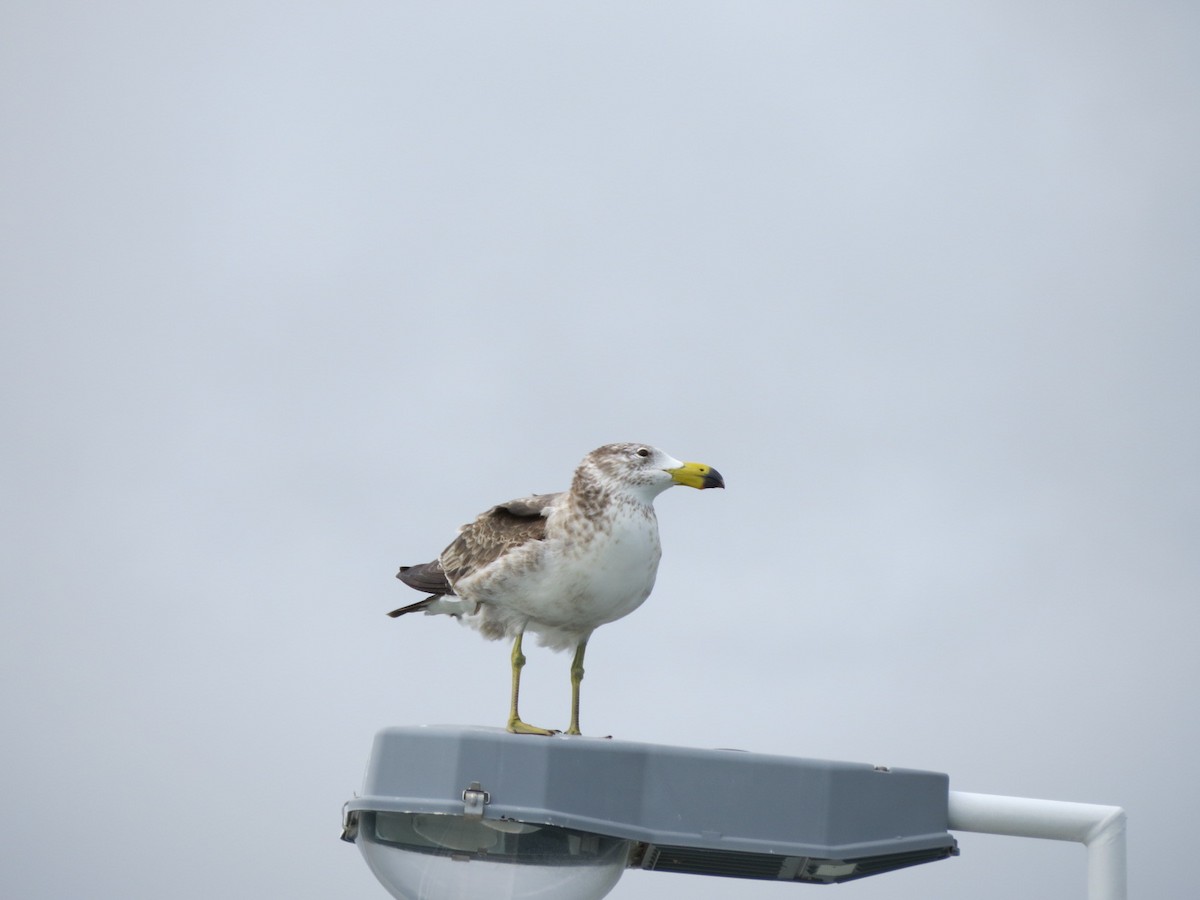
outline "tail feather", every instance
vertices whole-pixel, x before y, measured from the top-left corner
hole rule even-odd
[[[418,601],[409,605],[399,608],[386,614],[390,617],[395,618],[405,614],[424,611],[430,607],[433,603],[440,599],[442,595],[435,594]]]
[[[396,577],[408,586],[431,595],[413,603],[387,613],[389,617],[395,618],[408,613],[423,612],[430,615],[437,614],[449,614],[457,617],[464,612],[464,604],[459,601],[439,561],[434,561],[413,566],[402,566]],[[452,597],[456,599],[443,601],[443,597]],[[469,612],[474,612],[474,605],[470,605]]]
[[[407,606],[389,612],[387,616],[395,618],[408,613],[417,612],[422,612],[426,615],[448,615],[457,619],[465,615],[473,615],[479,610],[479,604],[474,602],[462,599],[456,596],[448,597],[441,594],[435,594]]]

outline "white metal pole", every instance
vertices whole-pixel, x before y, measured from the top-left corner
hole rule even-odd
[[[1126,900],[1125,812],[1121,807],[949,791],[949,829],[972,832],[1080,842],[1086,845],[1088,854],[1088,900]]]

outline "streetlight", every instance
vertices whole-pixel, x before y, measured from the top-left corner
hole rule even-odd
[[[956,841],[948,832],[948,778],[944,774],[865,764],[789,758],[729,750],[701,750],[577,736],[529,737],[485,727],[418,726],[383,729],[376,736],[362,792],[344,806],[343,838],[356,843],[375,875],[394,897],[409,900],[493,897],[601,898],[610,891],[626,868],[806,883],[843,882],[956,855]]]

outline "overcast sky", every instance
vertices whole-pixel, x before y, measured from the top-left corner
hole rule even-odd
[[[418,597],[392,578],[398,565],[433,559],[464,520],[513,495],[562,489],[585,452],[611,440],[640,440],[721,469],[727,491],[670,491],[657,501],[665,554],[655,593],[639,612],[594,634],[581,707],[584,732],[634,740],[887,764],[949,772],[952,789],[1123,805],[1129,813],[1131,897],[1192,894],[1200,668],[1200,16],[1195,3],[329,3],[9,2],[0,7],[0,360],[3,427],[0,814],[0,895],[24,899],[384,898],[355,848],[338,840],[341,804],[356,791],[377,728],[426,722],[504,724],[509,650],[447,620],[383,615]],[[1082,847],[962,833],[960,858],[834,888],[840,898],[1084,898]],[[784,898],[817,888],[630,871],[613,898]],[[530,648],[522,700],[527,720],[565,726],[569,656]]]

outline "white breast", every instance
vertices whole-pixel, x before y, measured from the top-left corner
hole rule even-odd
[[[506,604],[512,612],[526,619],[528,630],[539,634],[544,644],[555,647],[571,647],[598,626],[620,619],[637,609],[649,595],[654,585],[661,550],[655,516],[638,511],[636,515],[616,517],[608,523],[609,527],[595,531],[584,540],[567,541],[560,537],[547,539],[543,555],[543,565],[521,577],[521,585],[512,584],[513,591]]]

